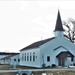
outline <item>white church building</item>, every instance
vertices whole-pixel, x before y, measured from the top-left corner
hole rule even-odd
[[[39,41],[35,42],[28,46],[20,50],[20,65],[25,66],[39,67],[40,69],[43,65],[44,63],[45,65],[46,66],[52,66],[52,64],[55,64],[57,66],[67,66],[71,64],[75,63],[75,44],[71,42],[66,38],[65,38],[63,34],[64,30],[63,28],[61,19],[60,12],[58,11],[56,23],[55,29],[54,31],[55,35],[54,37]]]

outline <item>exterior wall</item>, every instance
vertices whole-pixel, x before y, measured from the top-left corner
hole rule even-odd
[[[56,39],[54,39],[46,43],[41,46],[40,45],[41,53],[41,54],[39,55],[43,55],[44,59],[44,64],[45,62],[46,66],[50,66],[55,63],[55,57],[53,56],[54,54],[53,50],[54,46],[54,42],[56,42]],[[42,68],[43,61],[42,56],[41,57],[41,66]],[[47,61],[47,56],[50,56],[50,61]]]
[[[4,64],[8,64],[9,66],[10,62],[10,59],[5,59],[4,62]]]
[[[13,56],[7,59],[1,59],[0,62],[2,64],[15,65],[13,64],[18,65],[19,65],[20,61],[19,63],[20,55],[19,54],[14,56]],[[17,59],[16,60],[16,61],[13,60]]]
[[[2,64],[10,64],[10,59],[1,59],[0,62]]]
[[[44,63],[46,64],[46,66],[52,66],[52,64],[56,64],[57,67],[58,65],[58,58],[55,57],[59,54],[59,53],[69,51],[65,49],[61,47],[62,48],[55,49],[57,50],[52,50],[52,51],[51,53],[50,49],[46,48],[49,50],[45,50],[48,52],[43,52],[45,51],[41,52],[43,54],[40,54],[43,55],[44,59],[44,62],[43,62],[42,55],[41,57],[41,65]],[[74,63],[74,61],[71,61],[71,57],[67,57],[65,61],[65,66],[67,66]],[[50,61],[47,61],[47,56],[50,56]]]
[[[67,57],[65,63],[66,67],[67,66],[74,63],[71,61],[71,57]]]
[[[5,57],[9,55],[0,55],[0,59]]]
[[[55,31],[55,37],[65,37],[63,35],[63,31]]]
[[[40,50],[41,51],[41,54],[40,55],[44,55],[44,62],[46,64],[46,66],[51,66],[52,64],[56,64],[58,66],[58,59],[56,57],[60,52],[63,52],[63,51],[68,51],[71,53],[75,56],[75,45],[68,40],[63,37],[61,38],[60,37],[56,38],[44,44],[42,46],[40,46],[40,48],[41,50]],[[68,59],[68,60],[65,61],[65,66],[67,64],[69,65],[68,61],[70,61],[70,65],[71,63],[75,62],[75,60],[73,62],[71,60]],[[47,61],[47,56],[50,56],[50,62]],[[42,56],[41,56],[41,65],[43,64],[43,59],[42,59]],[[60,48],[58,48],[59,46]],[[58,48],[57,50],[56,48]],[[61,47],[60,46],[61,46]],[[55,49],[56,49],[56,50]]]
[[[4,60],[0,60],[0,64],[4,64],[6,62]]]
[[[10,65],[15,65],[13,64],[18,65],[20,64],[20,54],[19,54],[17,55],[16,55],[12,57],[8,60],[10,60]]]
[[[33,67],[40,67],[40,49],[39,48],[34,48],[35,49],[25,50],[20,52],[20,59],[21,61],[20,61],[20,65],[22,65],[22,66],[33,66]],[[26,57],[25,57],[25,54],[26,54]],[[33,55],[35,56],[33,57]],[[35,60],[33,58],[35,58]],[[27,58],[28,58],[28,61]],[[27,55],[27,54],[29,54]],[[28,57],[27,57],[28,56]]]
[[[58,58],[55,57],[59,54],[59,53],[64,51],[68,51],[75,56],[75,45],[65,38],[63,37],[56,37],[55,39],[51,40],[48,42],[40,46],[38,47],[40,48],[36,48],[27,50],[20,51],[20,56],[21,62],[20,60],[20,65],[27,66],[40,67],[42,67],[43,64],[46,64],[46,66],[52,66],[52,64],[56,64],[58,67]],[[75,62],[75,57],[73,62],[69,59],[71,58],[66,58],[65,63],[66,67],[68,63],[68,65],[71,63]],[[36,57],[35,61],[33,61],[33,57],[33,53],[35,53],[35,57]],[[50,61],[47,61],[47,56],[50,57]],[[30,53],[31,53],[32,59],[32,61],[30,61]],[[28,58],[29,60],[27,61],[27,52],[29,57]],[[25,53],[26,55],[26,61],[25,58]]]
[[[5,57],[9,55],[0,55],[0,59]],[[5,62],[5,60],[0,60],[0,64],[4,64]]]

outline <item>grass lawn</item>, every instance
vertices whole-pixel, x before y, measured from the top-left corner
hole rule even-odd
[[[14,67],[11,65],[0,65],[0,70],[8,70]],[[32,68],[36,69],[37,68],[32,67],[20,66],[16,66],[16,68],[27,69],[34,69]]]
[[[46,75],[75,75],[75,72],[69,71],[64,71],[60,70],[58,71],[39,71],[41,72],[37,71],[36,71],[31,72],[35,75],[42,75],[42,73],[46,73]],[[10,70],[8,69],[13,68],[13,66],[5,65],[0,65],[0,70]],[[27,67],[21,66],[17,66],[17,68],[26,69],[35,69],[37,68]],[[0,73],[0,75],[16,75],[18,73]]]

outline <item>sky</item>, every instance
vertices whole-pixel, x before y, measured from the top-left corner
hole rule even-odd
[[[58,9],[60,10],[61,17],[62,21],[65,20],[69,19],[67,18],[71,18],[75,19],[75,1],[73,0],[30,0],[26,1],[18,0],[11,1],[7,0],[8,1],[0,1],[0,51],[3,52],[19,52],[19,50],[29,45],[34,42],[42,40],[53,37],[54,36],[54,32],[53,32],[55,28],[56,21]]]

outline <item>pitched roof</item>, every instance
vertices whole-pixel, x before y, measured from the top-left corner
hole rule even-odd
[[[52,37],[52,38],[47,39],[36,42],[35,42],[28,46],[20,50],[21,51],[33,48],[37,48],[38,47],[51,40],[55,38],[56,37]]]
[[[65,55],[63,56],[67,55],[65,56],[70,56],[70,55],[74,57],[74,55],[68,51],[62,51],[64,52],[60,52],[56,57],[59,57]]]
[[[57,50],[57,49],[62,47],[63,48],[67,50],[68,50],[68,49],[62,46],[59,46],[53,50]]]
[[[0,60],[10,59],[12,57],[16,55],[19,55],[17,54],[12,54],[14,55],[9,55],[2,58]]]
[[[4,52],[0,52],[0,55],[9,55],[20,54],[18,53],[14,53]]]
[[[62,24],[61,18],[59,10],[58,9],[57,21],[56,22],[56,26],[54,31],[64,31]]]

